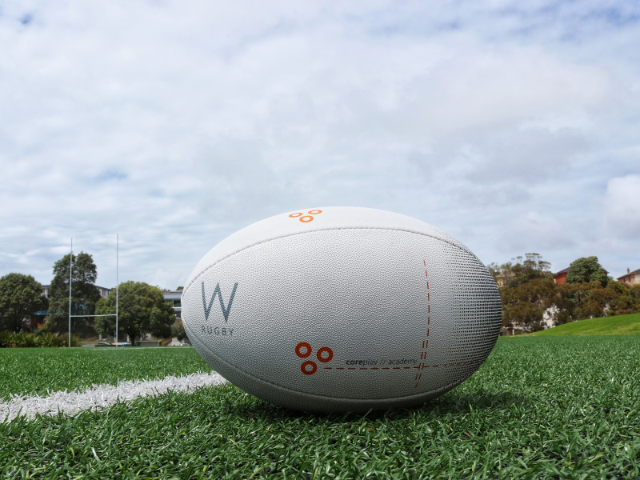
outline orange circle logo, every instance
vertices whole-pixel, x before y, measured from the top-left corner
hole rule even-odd
[[[323,347],[319,349],[317,353],[317,357],[319,361],[325,363],[331,361],[333,357],[333,351],[328,347]]]
[[[288,216],[291,218],[298,218],[301,222],[306,223],[310,222],[314,220],[314,215],[322,214],[322,210],[317,209],[313,209],[308,211],[308,215],[304,215],[303,213],[299,212],[293,213]]]
[[[296,346],[295,351],[298,357],[302,358],[306,358],[310,356],[312,352],[312,349],[309,343],[305,342],[301,342]]]
[[[305,375],[310,375],[314,374],[317,370],[317,365],[312,361],[307,361],[301,364],[301,370]]]
[[[318,361],[326,364],[332,360],[334,356],[334,354],[331,348],[325,346],[319,349],[316,354]],[[312,348],[310,344],[306,342],[301,342],[296,345],[295,350],[296,355],[300,358],[308,358],[312,353]],[[313,375],[318,369],[317,365],[314,361],[308,360],[301,364],[301,372],[306,375]]]

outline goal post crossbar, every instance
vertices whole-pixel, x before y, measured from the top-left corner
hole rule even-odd
[[[71,315],[72,301],[72,283],[73,261],[73,241],[71,238],[70,249],[70,258],[69,289],[69,336],[68,334],[69,342],[69,347],[71,347],[71,318],[88,317],[116,316],[116,347],[118,342],[118,323],[119,317],[118,313],[119,299],[119,277],[118,272],[119,268],[119,233],[116,236],[116,314],[84,315]]]

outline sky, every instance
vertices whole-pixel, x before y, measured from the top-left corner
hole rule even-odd
[[[97,284],[108,288],[116,284],[116,233],[119,237],[119,281],[136,280],[171,289],[183,284],[200,258],[227,235],[258,220],[287,211],[334,205],[385,209],[415,217],[448,232],[469,247],[485,263],[506,261],[529,252],[540,253],[557,272],[579,257],[595,255],[614,278],[640,267],[640,9],[639,1],[548,1],[542,0],[444,1],[232,1],[114,0],[109,2],[0,0],[0,276],[14,271],[31,275],[44,284],[51,282],[53,263],[68,252],[71,237],[75,250],[92,254],[99,270]]]

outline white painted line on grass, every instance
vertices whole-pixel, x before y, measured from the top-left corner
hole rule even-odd
[[[210,373],[198,373],[179,377],[169,376],[159,380],[136,380],[120,382],[117,386],[104,384],[95,386],[82,392],[55,392],[45,397],[37,396],[12,396],[8,402],[0,402],[0,422],[13,420],[19,416],[25,416],[32,420],[37,414],[46,415],[56,415],[60,412],[65,415],[72,416],[84,410],[94,411],[107,408],[119,402],[127,402],[143,396],[153,396],[163,394],[170,390],[176,392],[182,392],[206,386],[215,386],[225,384],[226,380],[214,371]]]

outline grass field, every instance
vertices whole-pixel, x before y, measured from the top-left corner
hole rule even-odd
[[[85,413],[73,418],[51,417],[30,421],[19,419],[0,425],[0,478],[9,478],[303,478],[395,478],[408,479],[431,478],[638,478],[640,472],[640,336],[603,336],[597,337],[501,338],[486,364],[459,388],[420,408],[362,415],[318,415],[294,412],[272,406],[229,385],[184,393],[141,398],[129,404],[119,404],[105,412]],[[180,350],[148,350],[158,356],[158,365],[172,364],[171,355],[186,355]],[[144,352],[104,352],[126,355],[132,369],[141,374],[134,355]],[[78,383],[86,384],[80,369],[75,369]],[[139,358],[154,365],[146,353]],[[31,363],[28,356],[21,356],[19,362]]]
[[[534,336],[553,336],[576,335],[640,335],[640,313],[635,314],[615,316],[611,317],[589,319],[573,322],[538,332],[527,335]]]
[[[210,372],[211,368],[205,363],[193,348],[105,348],[0,348],[0,399],[8,399],[10,394],[33,395],[44,395],[49,391],[74,390],[83,389],[94,384],[108,384],[115,385],[120,380],[164,378],[168,375],[185,375],[197,372]]]

